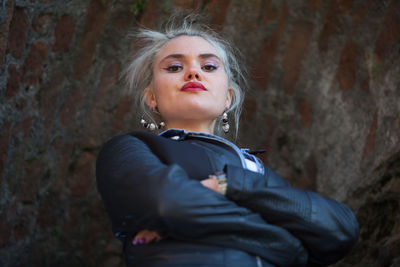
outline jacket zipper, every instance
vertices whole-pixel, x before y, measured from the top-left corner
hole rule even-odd
[[[256,256],[257,263],[257,267],[263,267],[263,266],[260,256]]]
[[[228,142],[214,137],[209,136],[205,136],[194,134],[188,133],[188,135],[187,136],[196,138],[212,140],[222,143],[229,147],[229,148],[234,150],[235,152],[239,157],[241,161],[242,165],[243,168],[247,168],[244,157],[242,153],[239,149]],[[263,265],[260,256],[256,256],[257,267],[263,267]]]

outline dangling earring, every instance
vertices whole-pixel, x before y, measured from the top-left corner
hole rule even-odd
[[[224,112],[222,116],[222,128],[225,134],[229,132],[229,128],[230,128],[228,121],[228,116],[226,112]]]
[[[140,122],[144,128],[150,129],[152,131],[163,128],[165,125],[165,123],[164,122],[160,122],[157,126],[155,123],[149,123],[145,120],[143,114],[140,121]],[[156,114],[160,115],[160,114],[157,107],[154,107],[150,108],[152,112],[156,113]]]
[[[146,128],[152,131],[154,131],[154,130],[163,128],[165,125],[165,123],[164,122],[160,122],[157,126],[155,123],[149,123],[144,119],[143,114],[140,121],[140,122],[144,128]]]

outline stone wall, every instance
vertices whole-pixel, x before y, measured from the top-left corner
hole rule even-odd
[[[112,236],[109,222],[96,189],[94,167],[96,156],[103,142],[117,134],[139,129],[138,115],[131,98],[124,95],[121,73],[135,47],[127,34],[140,25],[153,28],[161,24],[175,9],[196,9],[205,14],[212,25],[241,50],[250,73],[251,87],[247,94],[238,143],[254,149],[264,148],[268,151],[261,156],[262,160],[296,186],[347,202],[357,214],[361,228],[360,241],[353,252],[337,266],[400,266],[400,2],[396,0],[250,0],[146,0],[2,0],[0,16],[0,199],[0,266],[123,266],[120,245]]]

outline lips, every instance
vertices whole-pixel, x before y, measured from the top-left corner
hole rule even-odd
[[[201,83],[197,82],[188,82],[182,86],[181,91],[189,92],[192,91],[207,91],[207,90]]]

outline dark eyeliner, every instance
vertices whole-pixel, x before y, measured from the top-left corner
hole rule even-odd
[[[218,66],[216,66],[212,64],[207,64],[202,67],[205,71],[214,71],[218,69]],[[210,68],[211,66],[211,70]]]
[[[165,70],[171,72],[177,72],[181,69],[182,69],[184,68],[180,65],[173,65],[163,68]]]

